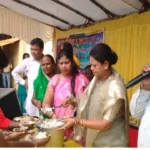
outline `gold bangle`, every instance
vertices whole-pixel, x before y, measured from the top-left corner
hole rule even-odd
[[[81,122],[81,127],[84,128],[85,126],[84,121],[86,120],[82,119]]]
[[[83,118],[82,120],[82,128],[84,128],[83,124],[84,122]]]
[[[82,128],[84,128],[84,120],[82,118]]]
[[[75,118],[75,125],[79,124],[78,123],[78,118]]]

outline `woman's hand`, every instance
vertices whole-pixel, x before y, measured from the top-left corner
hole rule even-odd
[[[51,118],[53,119],[57,119],[58,118],[56,114],[54,113]]]
[[[56,114],[53,112],[47,112],[49,113],[45,113],[45,115],[52,119],[57,119],[58,118]]]
[[[67,106],[72,105],[74,107],[78,106],[77,105],[77,99],[76,98],[72,96],[73,97],[68,97],[63,100],[61,104],[63,107],[69,107]]]
[[[48,117],[53,119],[57,119],[57,115],[52,111],[44,112],[41,110],[44,115],[48,116]]]
[[[65,130],[74,126],[75,124],[75,118],[66,118],[62,120],[65,121],[65,125],[62,127],[57,129],[60,130]]]
[[[42,104],[40,100],[36,100],[33,96],[32,100],[32,104],[38,108],[40,110],[42,106]]]
[[[67,97],[62,101],[61,105],[66,108],[67,107],[68,107],[70,103],[70,99],[71,98]]]
[[[37,108],[40,109],[42,108],[42,104],[41,101],[37,100],[35,100],[36,102],[35,103]]]

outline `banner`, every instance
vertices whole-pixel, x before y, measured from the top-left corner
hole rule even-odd
[[[65,42],[69,42],[73,47],[74,54],[77,56],[80,62],[80,66],[83,71],[84,69],[88,64],[89,66],[89,55],[91,50],[95,45],[99,43],[103,43],[104,41],[104,31],[101,31],[101,32],[89,35],[84,35],[84,37],[80,37],[80,34],[77,35],[79,36],[74,35],[74,38],[61,39],[57,40],[57,53],[59,53],[59,52],[63,47],[63,43]],[[72,34],[71,36],[73,36]]]

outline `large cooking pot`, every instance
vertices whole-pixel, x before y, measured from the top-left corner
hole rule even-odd
[[[39,128],[39,130],[47,132],[51,136],[50,140],[46,145],[46,147],[63,147],[64,139],[64,130],[59,130],[58,132],[57,128],[61,127],[66,123],[62,121],[57,119],[46,119],[42,120],[35,125]]]

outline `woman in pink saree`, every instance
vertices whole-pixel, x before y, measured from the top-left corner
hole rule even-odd
[[[89,81],[83,74],[79,72],[78,68],[73,59],[73,53],[68,49],[64,49],[60,51],[57,57],[57,62],[60,73],[56,75],[50,80],[49,85],[47,89],[43,103],[43,107],[61,106],[63,106],[55,109],[54,108],[54,112],[49,112],[51,113],[45,114],[52,118],[56,118],[54,117],[60,118],[69,117],[73,117],[76,109],[76,105],[78,104],[78,100],[81,95],[86,87],[88,86],[89,82]],[[70,103],[66,105],[66,101],[69,101]]]
[[[63,80],[62,81],[60,80],[61,76],[58,74],[53,77],[49,84],[49,88],[52,88],[54,92],[54,99],[53,104],[54,106],[58,106],[62,105],[62,103],[70,97],[72,97],[71,88],[70,84],[71,82],[72,77],[67,77]],[[75,87],[76,99],[78,99],[83,92],[85,88],[88,84],[89,82],[83,74],[79,73],[76,77],[75,82]],[[54,111],[56,114],[58,118],[69,117],[73,117],[74,115],[75,108],[74,105],[68,105],[68,107],[64,107],[56,108]]]

